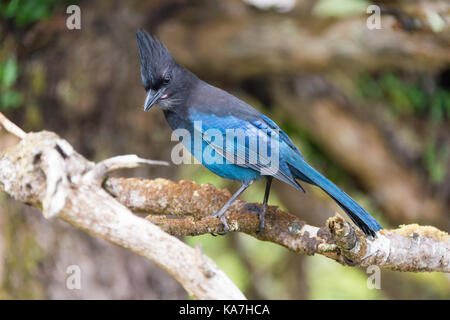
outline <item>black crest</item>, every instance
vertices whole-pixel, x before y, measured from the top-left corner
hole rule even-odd
[[[140,61],[141,76],[144,87],[147,91],[151,88],[156,86],[159,82],[163,81],[164,73],[168,70],[172,68],[175,62],[165,45],[155,38],[150,36],[145,30],[138,30],[136,33],[139,51]]]

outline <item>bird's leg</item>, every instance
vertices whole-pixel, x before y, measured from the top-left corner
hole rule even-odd
[[[257,233],[261,232],[264,228],[265,220],[265,215],[267,211],[268,207],[268,202],[271,186],[272,181],[273,177],[272,176],[268,176],[266,185],[263,203],[262,208],[258,213],[260,220],[260,224]]]
[[[218,211],[214,214],[213,213],[212,217],[219,218],[223,224],[224,226],[224,233],[220,234],[222,235],[226,234],[226,233],[230,228],[227,222],[226,217],[226,212],[239,195],[249,187],[254,181],[255,180],[252,180],[248,182],[244,182],[241,187],[237,190],[223,207]]]

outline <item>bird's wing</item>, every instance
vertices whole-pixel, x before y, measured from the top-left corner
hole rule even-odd
[[[273,130],[274,130],[278,131],[281,139],[296,153],[302,158],[305,159],[303,155],[300,151],[295,145],[286,133],[282,131],[276,123],[268,117],[263,114],[260,114],[260,115],[262,119],[265,123],[267,125]]]
[[[215,151],[229,162],[243,167],[250,168],[263,174],[272,176],[293,186],[303,191],[305,191],[293,177],[289,169],[282,159],[282,155],[292,148],[285,140],[281,134],[263,121],[259,120],[246,120],[230,115],[206,114],[192,108],[189,113],[190,120],[194,123],[194,131],[202,135],[204,141]],[[218,140],[214,131],[222,136]],[[267,148],[265,151],[260,148]]]
[[[280,142],[284,142],[292,151],[303,159],[304,157],[285,132],[283,132],[275,122],[248,104],[234,96],[223,90],[212,86],[204,82],[198,88],[198,93],[193,97],[194,101],[191,102],[191,109],[206,114],[211,114],[222,117],[233,116],[238,119],[244,120],[250,122],[256,127],[263,130],[275,131],[279,134]]]

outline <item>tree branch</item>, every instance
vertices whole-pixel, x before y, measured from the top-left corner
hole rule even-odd
[[[328,219],[326,227],[318,228],[307,224],[295,216],[278,209],[278,207],[270,206],[266,216],[266,226],[262,232],[256,233],[259,222],[256,212],[260,209],[260,205],[237,200],[229,210],[228,222],[232,231],[243,232],[262,240],[276,243],[296,252],[312,255],[317,253],[333,259],[344,265],[358,265],[362,266],[377,265],[383,268],[402,271],[433,271],[450,272],[450,238],[448,234],[433,227],[414,225],[408,225],[392,230],[383,230],[377,233],[377,239],[367,238],[350,223],[338,216]],[[150,213],[147,218],[168,233],[178,236],[192,236],[214,232],[221,232],[223,227],[219,219],[205,218],[220,209],[230,196],[227,190],[218,190],[209,184],[199,185],[190,181],[181,181],[177,183],[165,179],[143,180],[132,178],[109,178],[104,185],[107,191],[125,206],[138,213]]]
[[[246,299],[230,279],[217,267],[213,261],[206,257],[197,249],[192,248],[174,237],[164,232],[149,221],[135,215],[109,195],[100,185],[104,175],[112,169],[135,166],[140,163],[155,164],[155,162],[144,160],[132,155],[111,158],[95,165],[76,153],[67,141],[50,132],[24,134],[20,143],[6,150],[0,157],[0,185],[13,198],[42,209],[46,218],[57,217],[95,236],[128,249],[146,258],[164,269],[172,276],[193,296],[199,299]]]
[[[201,299],[241,299],[246,298],[210,259],[199,254],[199,250],[191,248],[169,234],[177,236],[196,235],[222,231],[222,223],[216,218],[205,218],[220,209],[230,196],[227,190],[218,190],[209,184],[199,185],[190,181],[173,182],[165,179],[147,180],[132,178],[109,178],[102,184],[105,175],[111,170],[143,164],[164,164],[142,159],[132,155],[115,157],[96,164],[88,161],[76,152],[69,143],[50,132],[24,134],[20,143],[5,151],[0,158],[0,184],[6,192],[16,199],[42,209],[46,217],[58,217],[87,232],[140,254],[164,269],[183,285],[190,294]],[[410,225],[393,230],[380,231],[375,239],[365,237],[350,223],[337,216],[329,219],[324,227],[319,228],[307,224],[291,214],[284,212],[273,206],[269,207],[266,217],[266,227],[262,232],[256,233],[259,222],[257,213],[261,206],[238,200],[231,206],[228,221],[232,231],[244,232],[261,240],[274,242],[299,253],[324,255],[344,265],[377,265],[383,268],[402,271],[433,271],[450,272],[450,238],[448,234],[433,227]],[[132,214],[130,210],[136,213],[150,213],[145,220]]]

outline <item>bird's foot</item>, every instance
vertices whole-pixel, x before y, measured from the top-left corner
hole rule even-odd
[[[261,209],[258,213],[260,221],[259,227],[256,233],[259,233],[264,230],[265,224],[265,215],[267,211],[268,206],[266,205],[268,204],[264,204]]]
[[[258,215],[260,222],[258,230],[257,229],[256,233],[259,233],[264,230],[265,224],[265,215],[267,211],[268,207],[268,205],[267,204],[263,204],[262,207],[257,206],[259,205],[253,204],[248,204],[247,206],[247,210]]]
[[[220,219],[223,225],[223,230],[225,231],[216,233],[213,232],[209,233],[213,236],[217,236],[218,235],[223,236],[227,234],[230,229],[229,225],[226,219],[226,215],[223,213],[220,212],[220,211],[208,217],[212,217]]]

